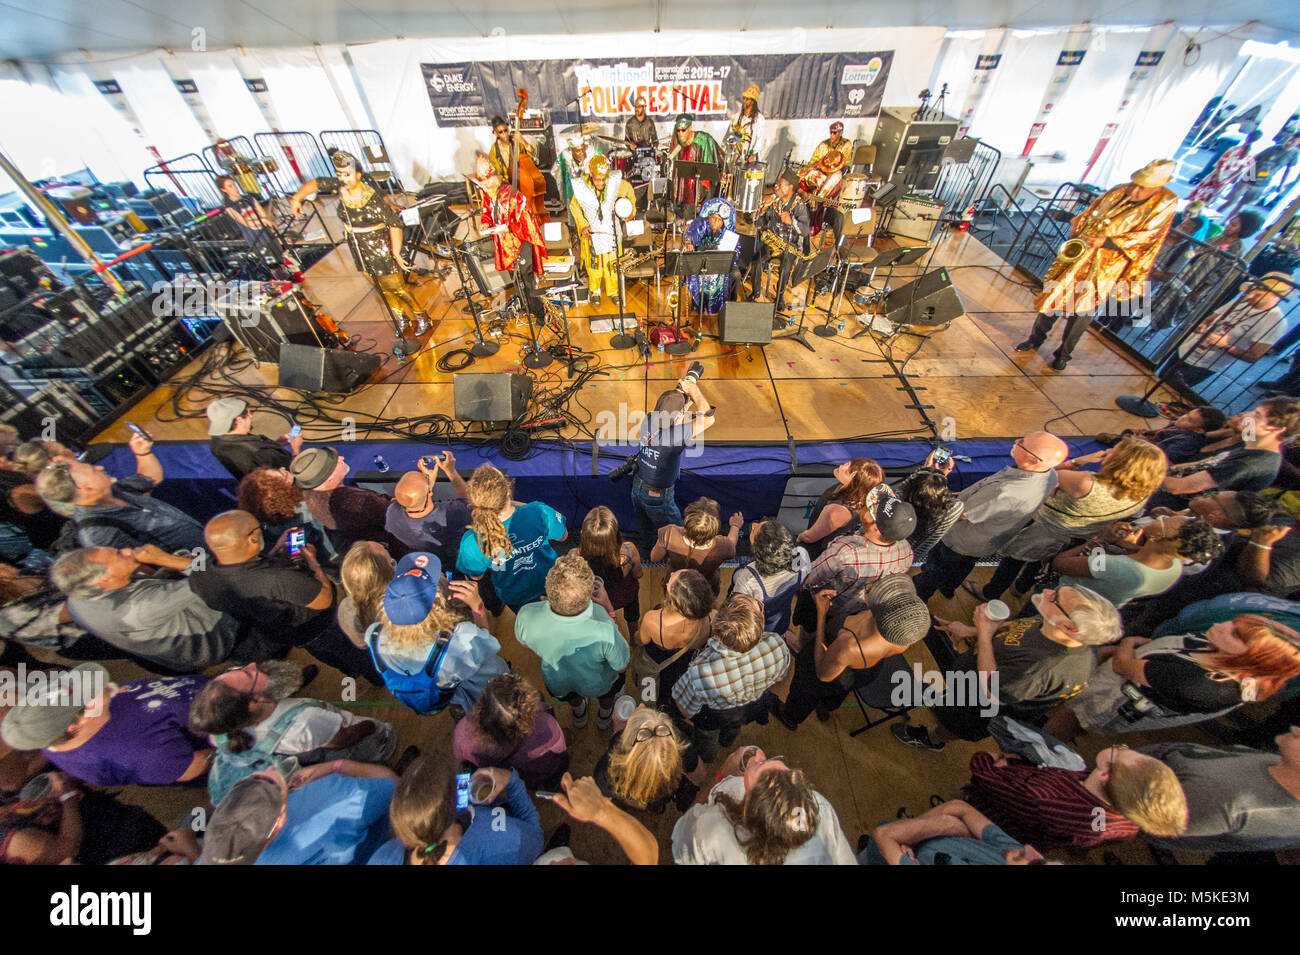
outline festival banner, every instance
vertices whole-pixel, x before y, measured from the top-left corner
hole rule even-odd
[[[631,115],[636,97],[645,96],[650,117],[663,122],[685,112],[701,119],[719,119],[737,114],[743,91],[751,84],[759,85],[759,110],[770,119],[871,118],[879,114],[894,51],[861,52],[688,57],[680,59],[646,58],[633,63],[626,60],[548,60],[435,64],[421,64],[425,85],[439,126],[486,126],[493,115],[506,115],[516,110],[518,89],[527,89],[530,107],[548,110],[555,125],[588,121],[610,121]]]
[[[1083,61],[1092,33],[1091,27],[1085,24],[1073,28],[1064,43],[1046,88],[1039,110],[1031,127],[1021,155],[1027,158],[1047,124],[1052,110],[1061,100]]]

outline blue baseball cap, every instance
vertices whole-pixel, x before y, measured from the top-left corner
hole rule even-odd
[[[414,552],[403,557],[397,563],[394,578],[385,591],[383,606],[386,615],[392,623],[404,626],[418,624],[427,617],[438,595],[438,584],[441,574],[440,559],[434,554],[426,552]]]

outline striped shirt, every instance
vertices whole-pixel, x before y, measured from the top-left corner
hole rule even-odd
[[[725,648],[712,637],[695,656],[690,666],[673,687],[672,696],[684,715],[692,719],[706,705],[715,710],[729,710],[757,700],[764,692],[783,678],[791,663],[791,654],[784,640],[776,634],[766,632],[754,647],[742,653]]]
[[[1002,767],[994,766],[995,756],[982,751],[971,758],[971,782],[967,790],[968,802],[1013,837],[1038,849],[1059,846],[1089,848],[1107,841],[1138,836],[1139,826],[1084,788],[1087,772],[1014,763]]]

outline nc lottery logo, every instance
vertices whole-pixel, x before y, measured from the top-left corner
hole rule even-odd
[[[846,65],[843,70],[841,85],[852,85],[869,86],[873,84],[883,69],[883,59],[877,55],[864,65]]]

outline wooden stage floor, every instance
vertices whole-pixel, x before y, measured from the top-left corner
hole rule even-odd
[[[905,333],[885,344],[873,334],[851,339],[858,326],[850,294],[841,305],[846,331],[830,339],[809,334],[815,353],[790,340],[747,348],[705,340],[693,354],[679,358],[653,351],[644,361],[632,350],[611,350],[607,335],[590,334],[587,316],[614,308],[581,306],[568,312],[573,346],[595,354],[602,374],[590,382],[570,406],[571,423],[559,434],[577,440],[588,434],[599,411],[642,410],[695,359],[706,365],[702,387],[719,411],[711,440],[741,442],[785,442],[928,433],[884,357],[886,347],[902,362],[935,422],[952,417],[957,438],[1008,437],[1043,428],[1067,437],[1140,426],[1143,422],[1112,405],[1116,395],[1144,392],[1152,378],[1095,334],[1085,334],[1068,369],[1058,373],[1048,365],[1062,328],[1039,353],[1016,353],[1012,345],[1024,338],[1033,319],[1032,295],[1010,268],[969,233],[952,232],[939,241],[931,261],[896,270],[891,286],[898,288],[924,267],[948,267],[967,313],[927,340]],[[437,356],[473,342],[473,325],[463,300],[450,300],[459,286],[456,275],[423,277],[412,291],[422,304],[430,305],[431,329],[418,356],[402,364],[389,353],[393,332],[380,303],[341,246],[311,268],[306,293],[362,342],[361,349],[386,354],[384,367],[357,393],[327,399],[335,415],[358,414],[357,439],[367,438],[367,422],[416,415],[453,413],[452,373],[438,370]],[[209,397],[201,389],[180,394],[179,418],[171,407],[180,380],[192,377],[204,355],[145,398],[100,434],[99,441],[126,441],[126,419],[142,424],[158,439],[207,441],[203,407]],[[243,384],[263,388],[285,409],[299,406],[302,393],[277,388],[277,365],[244,363],[236,378]],[[672,321],[663,300],[669,285],[656,292],[653,281],[628,284],[629,306],[645,321]],[[520,324],[495,356],[475,361],[469,372],[516,371],[528,329]],[[313,425],[305,409],[301,419],[307,440],[326,441],[338,436],[334,425]],[[533,373],[543,387],[564,384],[566,366],[558,362]],[[254,428],[270,435],[283,434],[283,423],[268,411]],[[808,311],[807,327],[817,324],[819,312]]]

